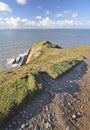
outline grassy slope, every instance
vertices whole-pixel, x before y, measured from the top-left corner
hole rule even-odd
[[[42,90],[43,90],[43,86],[44,86],[42,77],[41,77],[39,72],[46,72],[51,76],[54,78],[56,78],[72,68],[77,64],[83,60],[82,56],[79,56],[85,53],[88,53],[90,56],[90,46],[86,47],[82,47],[70,49],[63,49],[57,48],[57,46],[53,44],[51,44],[47,41],[46,43],[45,41],[34,45],[32,48],[35,48],[33,49],[40,47],[40,49],[36,51],[36,52],[32,54],[31,58],[28,64],[8,71],[2,72],[0,72],[0,124],[6,119],[13,115],[18,111],[20,107],[24,105],[33,97],[39,92]],[[37,51],[38,51],[39,55],[35,55],[37,54]]]

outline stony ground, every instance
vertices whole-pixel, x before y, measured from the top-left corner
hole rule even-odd
[[[23,110],[7,125],[5,127],[7,128],[1,128],[0,130],[46,130],[90,130],[90,60],[89,58],[87,59],[72,70],[66,74],[62,77],[61,77],[56,80],[53,79],[46,74],[42,74],[43,78],[45,82],[45,87],[46,85],[44,92],[38,96]]]

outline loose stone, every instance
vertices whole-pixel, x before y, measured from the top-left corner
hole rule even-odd
[[[40,126],[38,125],[34,127],[36,128],[33,130],[40,130]]]
[[[72,116],[73,121],[74,120],[76,119],[76,115],[74,113]]]
[[[50,125],[47,121],[47,123],[45,123],[46,130],[47,129],[51,127],[51,123]]]
[[[25,124],[22,124],[21,127],[23,130],[25,128]]]

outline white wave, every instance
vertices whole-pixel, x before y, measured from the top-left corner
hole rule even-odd
[[[11,68],[12,67],[16,67],[20,66],[24,58],[24,56],[28,53],[23,53],[25,54],[19,54],[19,56],[18,56],[14,58],[15,57],[7,59],[7,65]],[[12,63],[14,62],[15,59],[16,61],[16,63]]]
[[[13,63],[14,59],[15,58],[10,58],[8,59],[7,60],[7,65],[9,65]]]

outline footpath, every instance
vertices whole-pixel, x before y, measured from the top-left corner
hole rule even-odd
[[[86,59],[72,70],[67,73],[63,76],[55,80],[50,77],[50,76],[46,74],[42,74],[45,84],[46,87],[45,88],[43,92],[39,95],[32,101],[28,105],[24,110],[20,111],[20,113],[8,124],[4,130],[90,130],[90,59],[88,58]]]

